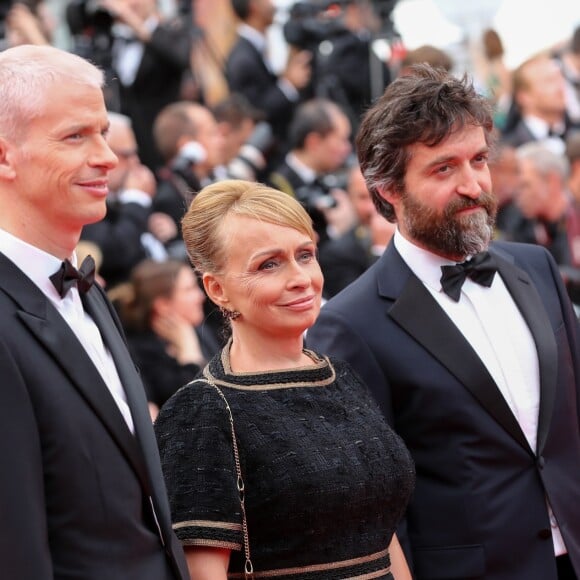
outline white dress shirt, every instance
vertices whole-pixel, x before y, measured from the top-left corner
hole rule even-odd
[[[416,275],[475,351],[489,372],[519,424],[532,450],[536,453],[540,395],[539,361],[533,336],[498,272],[494,277],[491,287],[487,288],[467,278],[462,287],[460,299],[457,303],[443,291],[440,280],[442,272],[441,266],[455,263],[421,248],[407,240],[397,229],[394,236],[395,247],[412,272]],[[566,552],[562,537],[551,509],[548,505],[556,556]]]
[[[130,430],[134,433],[133,421],[125,393],[112,356],[104,344],[98,327],[89,315],[85,312],[76,286],[72,287],[62,299],[49,278],[61,267],[62,260],[39,249],[0,229],[0,250],[38,287],[54,306],[72,330],[99,372],[119,409]],[[71,261],[76,267],[76,255],[72,255]]]

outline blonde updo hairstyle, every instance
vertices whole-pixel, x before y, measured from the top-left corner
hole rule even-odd
[[[193,265],[199,273],[223,274],[227,264],[228,233],[225,225],[227,216],[242,216],[277,225],[293,228],[316,240],[315,234],[310,217],[298,201],[290,195],[260,183],[240,180],[223,180],[205,187],[196,195],[182,221],[182,233],[188,255]]]

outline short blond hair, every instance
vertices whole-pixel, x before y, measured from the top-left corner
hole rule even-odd
[[[82,57],[51,46],[21,45],[0,52],[0,137],[14,140],[24,137],[29,122],[42,114],[45,105],[46,89],[58,82],[64,85],[79,84],[101,89],[104,85],[104,72]]]
[[[305,234],[313,240],[316,238],[311,219],[300,203],[290,195],[260,183],[240,180],[223,180],[205,187],[196,195],[182,221],[182,233],[188,255],[194,267],[201,274],[208,272],[216,274],[222,273],[227,262],[227,253],[226,246],[227,234],[223,226],[226,217],[231,215],[242,216],[277,225],[293,228]]]

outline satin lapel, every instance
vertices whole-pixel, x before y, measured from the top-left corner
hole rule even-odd
[[[558,370],[557,365],[558,358],[556,341],[552,329],[551,324],[540,297],[535,287],[526,272],[516,267],[511,261],[511,256],[505,256],[501,251],[494,251],[498,264],[499,273],[526,322],[534,339],[538,355],[540,376],[540,404],[537,440],[537,453],[541,454],[548,434],[554,408]]]
[[[137,442],[130,432],[119,410],[101,376],[74,334],[59,314],[51,305],[47,303],[46,314],[45,318],[39,318],[38,313],[20,312],[20,317],[29,329],[51,354],[57,363],[66,372],[74,386],[81,394],[105,426],[139,476],[143,475],[143,469]]]
[[[169,509],[165,496],[165,491],[160,464],[159,454],[143,385],[128,351],[124,340],[117,327],[112,322],[112,317],[117,318],[98,288],[93,288],[82,298],[86,308],[95,321],[101,332],[103,339],[113,356],[119,375],[124,386],[134,423],[136,436],[140,444],[148,475],[144,477],[148,483],[147,488],[149,495],[153,497],[155,514],[161,521],[163,530],[170,530],[170,516]],[[162,538],[166,537],[162,532]]]
[[[446,367],[448,371],[460,381],[507,432],[523,446],[529,450],[529,446],[519,425],[485,366],[461,333],[416,276],[411,273],[402,292],[390,310],[389,315],[420,344]]]
[[[18,267],[0,253],[0,287],[9,295],[16,305],[18,316],[40,344],[53,358],[56,365],[60,366],[70,379],[72,385],[82,396],[104,425],[140,478],[143,478],[144,470],[143,463],[137,442],[129,430],[115,402],[97,369],[71,329],[45,296]]]

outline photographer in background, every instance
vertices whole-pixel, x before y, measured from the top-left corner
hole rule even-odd
[[[357,131],[361,115],[376,97],[380,96],[391,80],[391,73],[386,61],[380,59],[372,48],[374,40],[382,34],[381,28],[382,22],[388,28],[383,34],[392,35],[392,27],[389,16],[395,2],[385,2],[386,11],[383,18],[379,17],[370,0],[339,0],[335,2],[324,0],[316,3],[307,1],[295,2],[290,11],[290,17],[284,27],[284,36],[291,46],[309,51],[312,55],[312,75],[310,89],[312,96],[327,98],[339,104],[351,122],[354,135]]]
[[[194,195],[204,186],[215,180],[214,169],[223,164],[223,139],[218,130],[216,121],[211,111],[205,106],[187,101],[178,101],[165,107],[156,118],[153,128],[155,144],[164,161],[164,165],[158,172],[158,190],[153,203],[153,210],[169,215],[175,223],[177,232],[173,238],[167,241],[166,246],[170,255],[179,259],[186,259],[181,236],[181,220]]]
[[[76,0],[67,10],[70,27],[72,15],[74,23],[88,39],[92,38],[91,47],[98,57],[99,61],[91,55],[86,56],[109,71],[110,89],[108,107],[131,117],[142,162],[155,172],[163,163],[155,147],[151,130],[154,120],[163,107],[179,99],[184,75],[190,68],[191,42],[190,26],[184,17],[163,18],[155,0]]]
[[[269,176],[267,181],[270,185],[295,197],[305,208],[313,220],[320,247],[331,238],[341,234],[351,227],[355,218],[347,195],[337,178],[352,149],[350,140],[351,126],[348,118],[337,104],[327,99],[318,98],[307,101],[299,106],[289,128],[289,136],[291,149],[284,159]]]
[[[251,105],[243,95],[237,93],[233,93],[213,106],[213,112],[218,125],[218,129],[223,139],[224,166],[215,169],[216,177],[220,179],[234,178],[249,181],[262,181],[267,176],[271,160],[270,155],[274,142],[273,133],[271,127],[264,119],[264,114]]]
[[[306,51],[297,51],[290,54],[283,72],[279,75],[274,72],[269,58],[266,34],[274,20],[275,8],[272,0],[231,0],[233,11],[240,21],[237,31],[238,38],[228,56],[225,71],[230,92],[244,95],[248,101],[265,115],[265,120],[271,125],[276,141],[276,154],[281,157],[287,149],[287,133],[288,125],[297,104],[302,98],[301,91],[308,85],[311,73],[310,66],[311,55]]]
[[[106,83],[104,89],[104,95],[107,108],[112,111],[120,111],[119,95],[116,84],[112,61],[113,39],[112,29],[114,22],[113,16],[104,8],[98,0],[72,0],[66,4],[65,18],[72,40],[72,52],[92,62],[102,70],[105,74]]]

